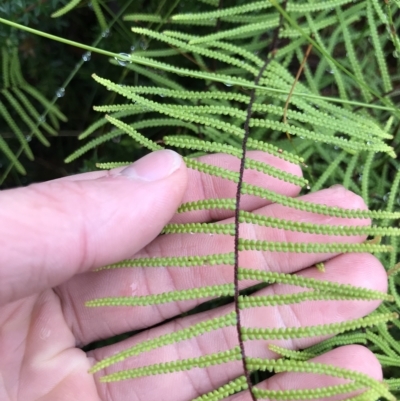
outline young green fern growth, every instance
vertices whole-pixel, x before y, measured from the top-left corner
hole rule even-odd
[[[125,16],[128,21],[157,22],[179,26],[179,30],[160,32],[136,26],[133,31],[150,39],[156,48],[131,55],[126,67],[144,77],[149,85],[121,86],[94,74],[94,80],[125,99],[118,104],[95,107],[106,115],[82,134],[82,139],[108,123],[116,129],[93,140],[69,157],[70,161],[116,135],[126,135],[141,146],[153,151],[169,147],[180,149],[188,168],[204,176],[217,178],[236,185],[238,189],[236,198],[195,200],[181,205],[178,214],[204,210],[229,210],[235,213],[235,222],[168,224],[161,233],[166,237],[172,235],[226,238],[236,245],[231,250],[204,255],[188,254],[126,260],[98,270],[127,269],[231,269],[235,275],[235,281],[213,286],[200,286],[140,297],[115,296],[88,300],[87,307],[126,307],[139,308],[170,303],[233,297],[235,306],[229,312],[137,344],[97,363],[91,370],[95,372],[124,362],[128,366],[129,358],[172,344],[228,329],[237,331],[238,345],[220,352],[129,369],[114,370],[100,380],[110,382],[239,362],[243,368],[239,377],[200,397],[195,400],[222,400],[239,391],[250,391],[252,399],[310,399],[340,395],[360,391],[355,400],[395,399],[386,386],[361,373],[306,361],[338,346],[357,343],[370,345],[385,366],[394,366],[400,350],[387,325],[396,325],[400,301],[397,291],[397,261],[399,228],[392,223],[400,217],[395,205],[400,178],[398,173],[393,183],[381,183],[373,169],[382,158],[387,162],[397,154],[387,141],[394,139],[389,132],[387,111],[393,106],[391,100],[380,95],[383,90],[392,88],[387,66],[382,56],[384,47],[389,45],[389,38],[376,39],[376,33],[390,20],[381,18],[382,8],[375,2],[363,2],[364,7],[349,0],[332,0],[325,2],[286,2],[286,11],[276,2],[253,1],[245,4],[213,8],[203,12],[172,15],[167,22],[161,16],[138,14]],[[315,253],[375,252],[390,272],[390,294],[327,281],[321,271],[321,280],[270,271],[254,262],[260,259],[260,252]],[[378,300],[384,302],[376,312],[369,316],[344,322],[311,326],[278,328],[245,326],[241,318],[250,308],[266,308],[327,300],[338,303],[349,299],[361,301]],[[273,179],[314,190],[340,182],[362,196],[372,210],[343,209],[288,196],[245,181],[248,173],[264,175],[266,183]],[[278,391],[266,390],[251,381],[251,373],[257,370],[279,372],[307,372],[347,379],[348,383],[319,389]],[[339,224],[316,224],[274,216],[266,216],[240,208],[242,195],[251,195],[287,208],[344,220]],[[250,226],[254,230],[274,230],[336,237],[334,242],[295,242],[248,238],[241,229]],[[353,45],[359,19],[364,18],[376,52],[370,66],[358,62],[359,50]],[[305,178],[282,171],[253,157],[247,150],[255,150],[300,166],[313,165],[312,169],[305,169]],[[288,350],[270,342],[326,335],[335,336],[303,351]],[[223,152],[242,164],[239,170],[210,165],[195,156]],[[303,80],[294,79],[293,66],[304,59],[303,47],[312,42],[319,62],[316,67],[305,61]],[[239,293],[252,284],[284,285],[294,289],[289,294]],[[281,359],[249,357],[246,351],[252,341],[262,341]],[[376,207],[376,194],[370,192],[379,185],[389,193],[387,208]],[[275,29],[276,37],[284,39],[280,47],[266,49],[271,40],[266,33],[267,27]],[[195,68],[177,65],[174,57],[181,53],[194,63]],[[162,140],[152,141],[147,134],[161,128],[167,133]],[[337,61],[333,54],[335,47],[347,49],[348,58]],[[127,160],[99,164],[102,169],[127,165]],[[320,94],[334,86],[339,98],[326,98]],[[350,219],[374,219],[374,225],[351,224]],[[185,28],[192,24],[202,28],[198,36],[186,32]],[[355,236],[377,237],[359,244],[350,241]],[[382,77],[382,89],[370,75],[378,70]],[[371,105],[352,101],[360,93]],[[239,255],[252,255],[249,263],[239,263]],[[217,1],[203,0],[206,5],[217,7]],[[399,117],[394,111],[391,124]]]

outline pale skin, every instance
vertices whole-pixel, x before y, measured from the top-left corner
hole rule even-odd
[[[222,351],[237,345],[236,333],[232,328],[210,333],[200,338],[165,347],[131,359],[93,375],[86,372],[95,362],[143,340],[229,312],[234,306],[229,305],[204,313],[162,323],[196,306],[202,301],[189,301],[151,307],[123,308],[85,308],[84,301],[100,297],[143,295],[232,282],[233,268],[228,266],[207,266],[196,268],[171,268],[123,269],[93,273],[94,268],[133,257],[196,255],[231,251],[232,237],[187,234],[158,236],[163,226],[169,222],[233,222],[233,211],[205,211],[176,215],[175,211],[181,202],[210,198],[232,198],[235,194],[235,184],[187,169],[176,153],[161,151],[140,160],[129,177],[120,173],[122,169],[83,174],[0,193],[0,399],[6,401],[126,401],[188,401],[243,374],[239,362],[202,370],[196,369],[182,373],[103,384],[97,378],[113,371]],[[295,274],[386,291],[386,276],[383,267],[374,256],[367,254],[329,255],[325,254],[243,253],[239,263],[248,267]],[[374,310],[380,302],[352,301],[319,301],[274,308],[257,308],[243,312],[243,324],[255,327],[287,327],[334,323],[362,317]],[[379,380],[382,376],[380,365],[371,352],[362,346],[354,345],[336,349],[314,360],[363,372]],[[243,197],[242,208],[261,214],[325,224],[370,224],[365,220],[344,220],[293,210],[253,197]],[[364,237],[326,237],[245,226],[241,234],[246,237],[276,241],[364,241]],[[278,374],[260,385],[271,389],[310,388],[342,383],[324,375]],[[304,196],[309,201],[347,208],[366,208],[361,198],[341,187],[334,187]],[[247,181],[295,198],[299,192],[299,187],[251,171],[244,176]],[[80,349],[83,345],[129,331],[155,326],[123,342],[85,353]],[[259,152],[249,152],[251,157],[297,175],[302,174],[299,167]],[[238,168],[238,160],[228,155],[209,155],[203,161],[234,170]],[[276,357],[263,341],[247,344],[246,350],[249,356]],[[300,349],[319,342],[321,337],[276,342],[285,348]],[[296,291],[288,286],[270,286],[262,294]],[[244,393],[230,397],[236,401],[250,401],[250,394]],[[326,273],[321,273],[314,265],[325,261]],[[143,181],[138,175],[144,172],[148,175]]]

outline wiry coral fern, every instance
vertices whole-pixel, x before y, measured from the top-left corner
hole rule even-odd
[[[117,104],[96,107],[106,115],[80,135],[85,138],[108,123],[115,129],[89,142],[70,157],[70,161],[101,143],[118,135],[125,135],[152,151],[169,147],[180,149],[189,168],[237,184],[238,192],[236,198],[196,200],[182,205],[177,212],[182,214],[197,210],[227,209],[235,212],[234,223],[205,223],[167,224],[162,234],[230,236],[235,247],[228,253],[187,256],[169,255],[161,258],[138,258],[107,266],[102,269],[133,268],[171,268],[180,269],[233,267],[236,279],[228,284],[179,290],[140,297],[108,297],[89,300],[86,306],[144,306],[195,299],[212,299],[229,296],[234,298],[235,311],[137,344],[97,363],[91,370],[96,372],[148,351],[229,327],[237,329],[238,344],[230,349],[194,358],[182,359],[130,369],[115,370],[100,379],[107,382],[182,371],[238,361],[242,363],[244,375],[195,400],[221,400],[244,389],[250,391],[253,399],[314,399],[352,393],[355,399],[373,400],[382,397],[395,400],[387,386],[360,373],[306,360],[343,344],[368,343],[384,366],[398,366],[400,350],[388,322],[400,327],[396,320],[400,302],[397,290],[399,268],[397,262],[399,228],[392,222],[400,217],[397,206],[400,175],[381,178],[375,172],[375,167],[383,163],[399,168],[396,158],[398,138],[393,138],[391,127],[400,122],[392,97],[393,84],[383,49],[391,45],[396,52],[399,40],[392,28],[400,23],[393,19],[394,6],[371,0],[356,2],[349,0],[275,2],[271,1],[231,2],[222,8],[217,1],[201,0],[203,12],[178,13],[166,19],[157,15],[135,14],[125,16],[125,20],[142,24],[158,22],[166,29],[159,31],[134,25],[133,31],[151,41],[151,49],[136,52],[117,60],[127,69],[144,76],[146,84],[131,86],[116,84],[105,78],[93,75],[97,82],[120,96]],[[390,272],[390,294],[327,281],[310,279],[294,275],[265,271],[254,262],[258,258],[238,259],[243,252],[255,255],[259,252],[318,253],[374,252]],[[270,328],[246,326],[241,317],[243,309],[292,304],[317,300],[350,300],[383,300],[377,312],[367,317],[346,322],[303,327]],[[245,175],[256,170],[268,181],[270,177],[302,187],[304,193],[338,183],[363,196],[371,210],[342,209],[286,196],[245,181]],[[250,373],[267,370],[277,372],[308,372],[347,379],[347,383],[318,389],[275,391],[255,386]],[[373,224],[342,225],[316,224],[262,215],[244,210],[241,201],[243,195],[251,195],[291,208],[334,218],[374,220]],[[246,238],[239,229],[239,225],[337,237],[335,242],[276,242]],[[257,150],[304,167],[304,179],[251,158],[248,150]],[[304,338],[315,336],[335,336],[303,351],[293,351],[274,344],[272,340]],[[249,283],[266,285],[276,283],[297,288],[288,295],[252,295],[242,291]],[[210,153],[226,153],[240,161],[240,169],[236,171],[206,164],[195,157]],[[261,340],[279,355],[279,359],[253,358],[247,352],[249,343]],[[166,127],[163,141],[154,141],[146,134],[157,127]],[[374,237],[360,244],[352,243],[350,238],[361,235]],[[101,168],[120,167],[130,161],[102,163]],[[374,57],[363,60],[364,53],[373,45]],[[382,209],[377,199],[387,194],[387,207]],[[386,381],[391,390],[396,389],[397,377]],[[177,65],[176,56],[187,57],[187,63]],[[197,36],[186,27],[192,25],[199,27]],[[327,89],[336,96],[323,96]],[[392,34],[381,35],[388,28]]]

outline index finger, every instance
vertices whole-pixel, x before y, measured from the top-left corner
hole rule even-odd
[[[182,203],[208,199],[235,198],[237,189],[237,183],[218,177],[201,173],[199,171],[188,168],[188,188],[184,195]],[[244,181],[250,184],[262,187],[282,195],[293,197],[297,196],[301,190],[300,186],[282,180],[277,178],[255,170],[246,169],[243,177]],[[267,153],[259,151],[248,151],[246,157],[249,159],[256,160],[266,164],[282,172],[287,173],[296,177],[302,177],[302,172],[300,166],[289,162]],[[227,210],[200,210],[174,216],[172,220],[173,223],[183,223],[206,222],[220,220],[233,217],[235,211]],[[225,154],[211,154],[196,158],[200,162],[219,167],[238,173],[240,166],[240,159],[234,156]],[[244,195],[242,198],[241,207],[243,210],[250,211],[269,205],[270,201],[253,196]],[[107,171],[97,171],[70,177],[65,177],[59,180],[84,180],[101,178],[109,174]],[[113,173],[117,173],[123,168],[112,169]]]

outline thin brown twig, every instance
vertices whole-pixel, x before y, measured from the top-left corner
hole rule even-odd
[[[296,85],[303,71],[306,62],[312,49],[313,45],[310,43],[308,46],[305,54],[298,70],[294,81],[291,88],[287,99],[284,107],[283,118],[283,122],[286,126],[287,122],[287,113],[290,101]],[[291,137],[288,131],[287,130],[286,134],[289,140],[291,141]]]

